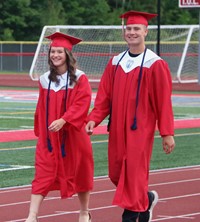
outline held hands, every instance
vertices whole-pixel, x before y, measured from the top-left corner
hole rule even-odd
[[[88,135],[92,135],[94,127],[95,127],[95,122],[93,121],[89,121],[85,127],[86,132]]]
[[[167,154],[169,154],[174,150],[175,144],[174,137],[172,136],[163,136],[162,140],[163,139],[162,143],[164,152]]]
[[[59,131],[63,126],[66,122],[64,119],[60,118],[61,119],[58,119],[52,122],[48,128],[50,131],[55,132]]]

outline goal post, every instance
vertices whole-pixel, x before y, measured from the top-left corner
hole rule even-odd
[[[199,42],[197,37],[199,33],[199,26],[190,26],[188,30],[188,32],[187,36],[183,50],[180,61],[179,66],[177,72],[177,78],[180,83],[185,83],[183,82],[189,83],[194,82],[198,82],[198,48]]]
[[[49,70],[48,63],[49,40],[44,37],[58,31],[69,34],[77,37],[83,39],[81,43],[73,47],[73,52],[77,60],[78,68],[85,72],[88,77],[90,82],[99,82],[102,74],[110,58],[127,49],[127,44],[123,39],[121,26],[70,26],[59,25],[55,26],[44,26],[41,34],[31,66],[29,74],[32,80],[38,80],[39,76]],[[198,82],[198,45],[199,25],[160,25],[160,56],[168,62],[171,72],[173,82],[189,83],[194,82]],[[157,26],[148,26],[149,32],[146,39],[146,44],[148,48],[156,52],[157,42]]]

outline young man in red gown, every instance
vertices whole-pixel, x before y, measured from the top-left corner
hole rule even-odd
[[[163,150],[168,154],[173,151],[175,144],[173,136],[174,134],[174,120],[171,100],[172,82],[170,71],[167,63],[152,51],[145,46],[145,39],[148,33],[148,21],[157,15],[143,12],[129,11],[119,17],[126,20],[126,26],[124,32],[124,37],[128,46],[127,50],[111,58],[102,76],[94,106],[94,108],[88,118],[88,122],[86,126],[86,130],[88,134],[92,134],[93,128],[97,126],[110,114],[109,129],[108,156],[109,164],[109,176],[112,182],[116,185],[116,189],[113,204],[123,208],[122,222],[134,222],[138,219],[139,222],[147,222],[151,221],[153,208],[156,204],[158,200],[158,195],[156,191],[148,191],[148,183],[150,163],[156,126],[158,127],[162,140]]]

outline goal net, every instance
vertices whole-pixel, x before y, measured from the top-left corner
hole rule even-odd
[[[31,78],[37,81],[40,75],[49,70],[48,63],[49,40],[44,37],[58,31],[69,34],[77,37],[83,39],[81,43],[73,47],[73,52],[77,60],[78,68],[86,73],[90,82],[99,82],[106,65],[111,57],[127,49],[126,43],[123,39],[121,26],[56,26],[44,26],[38,44],[29,73]],[[160,56],[168,62],[171,71],[173,82],[198,82],[198,45],[199,25],[191,25],[163,26],[160,27]],[[148,48],[156,52],[157,48],[157,26],[149,26],[149,32],[146,40],[146,44]]]

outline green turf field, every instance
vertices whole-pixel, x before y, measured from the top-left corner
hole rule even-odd
[[[34,156],[36,140],[31,141],[7,142],[0,143],[0,188],[12,186],[25,185],[30,184],[34,175]],[[162,149],[162,142],[160,136],[156,133],[151,165],[152,170],[163,168],[168,168],[184,166],[196,165],[200,164],[199,158],[200,128],[194,128],[192,129],[180,129],[175,131],[175,135],[176,147],[173,153],[169,155],[165,154]],[[1,131],[19,129],[33,129],[33,119],[36,102],[4,102],[0,110],[0,122],[1,120],[0,129]],[[93,147],[95,166],[95,176],[107,175],[107,135],[91,136]],[[200,118],[200,107],[189,107],[182,105],[184,106],[173,107],[174,111],[175,119],[196,117]]]

